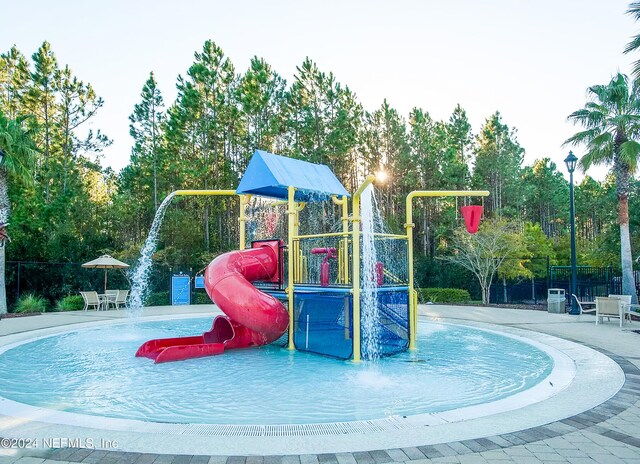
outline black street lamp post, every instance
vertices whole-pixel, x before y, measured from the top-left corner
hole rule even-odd
[[[575,231],[575,218],[574,195],[574,188],[573,175],[578,159],[570,150],[568,157],[564,161],[570,176],[570,221],[571,255],[571,293],[577,295],[577,275],[576,254]],[[570,294],[571,307],[570,314],[575,315],[581,314],[574,297],[573,299]]]

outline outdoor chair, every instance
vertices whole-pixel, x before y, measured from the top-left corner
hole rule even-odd
[[[624,318],[629,320],[631,323],[631,314],[630,310],[631,300],[631,295],[625,295],[609,294],[608,297],[612,298],[616,298],[622,301],[622,312],[624,316]]]
[[[580,310],[580,315],[584,314],[585,313],[594,313],[596,312],[596,308],[595,307],[588,309],[584,309],[582,305],[582,303],[575,294],[572,294],[572,296],[575,300]]]
[[[127,299],[128,299],[129,290],[118,290],[117,295],[115,299],[112,303],[113,303],[115,308],[118,309],[123,305],[127,307],[128,303]]]
[[[620,326],[622,329],[622,302],[620,299],[607,297],[596,297],[596,326],[600,321],[604,322],[604,317],[607,317],[607,321],[612,317],[620,319]]]
[[[115,308],[115,301],[116,301],[119,290],[115,289],[117,290],[105,290],[105,291],[104,295],[99,295],[103,298],[104,309],[107,310],[113,305]]]
[[[90,292],[79,292],[83,298],[84,302],[84,306],[83,311],[87,311],[89,307],[95,307],[96,311],[100,310],[102,303],[99,298],[97,292],[94,291]]]

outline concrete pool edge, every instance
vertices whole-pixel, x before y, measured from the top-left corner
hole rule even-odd
[[[421,445],[468,439],[520,430],[559,420],[592,408],[605,401],[615,394],[624,382],[624,376],[617,364],[598,352],[566,340],[539,333],[509,327],[465,321],[454,321],[455,323],[522,337],[570,352],[579,369],[571,385],[555,396],[545,401],[514,410],[470,420],[462,414],[453,414],[443,420],[432,415],[411,416],[406,420],[396,424],[398,428],[389,427],[382,430],[365,427],[360,434],[313,435],[313,430],[309,429],[309,435],[297,436],[293,441],[291,436],[253,436],[247,437],[207,436],[207,427],[194,427],[189,434],[174,435],[151,428],[145,432],[117,431],[67,425],[56,425],[3,417],[0,422],[5,437],[49,436],[92,437],[96,444],[102,438],[119,441],[118,449],[138,452],[204,454],[289,454],[358,451]],[[48,334],[67,332],[104,323],[102,322],[60,327],[58,331],[52,328],[43,330]],[[589,359],[595,361],[591,365],[603,374],[595,377],[588,375]],[[588,402],[574,401],[586,391],[590,392]],[[19,338],[32,340],[34,334],[23,333]],[[170,319],[175,317],[160,316],[147,319]],[[179,317],[203,317],[202,313]],[[567,401],[567,395],[571,395],[571,401]]]

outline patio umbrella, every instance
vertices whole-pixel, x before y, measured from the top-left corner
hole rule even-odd
[[[81,266],[85,268],[97,268],[104,269],[104,290],[106,294],[107,282],[107,269],[121,269],[128,268],[129,265],[114,258],[109,255],[103,255],[98,258],[83,264]]]

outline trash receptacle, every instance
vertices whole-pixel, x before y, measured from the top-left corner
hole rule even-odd
[[[566,305],[565,289],[551,288],[548,291],[548,300],[547,298],[548,306],[548,313],[565,313],[565,303]]]

